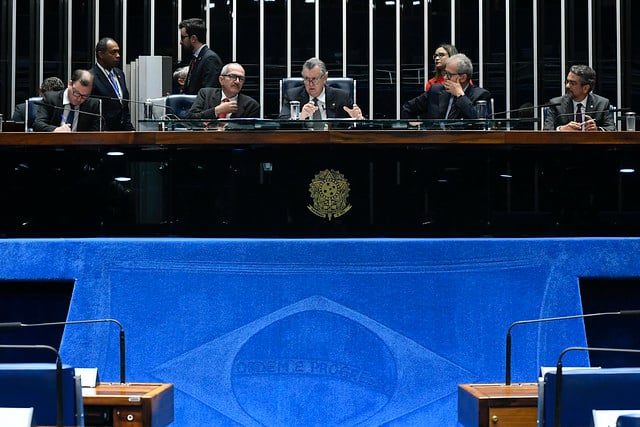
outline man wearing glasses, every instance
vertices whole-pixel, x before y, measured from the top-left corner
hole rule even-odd
[[[416,118],[429,119],[477,119],[475,104],[480,100],[490,101],[491,95],[486,89],[470,84],[473,71],[472,61],[465,54],[455,54],[446,61],[443,73],[444,79],[444,84],[435,84],[427,91],[403,104],[401,112],[401,118],[406,119]]]
[[[181,91],[186,94],[197,94],[200,89],[204,87],[213,87],[217,86],[218,77],[222,66],[222,62],[219,56],[204,43],[206,40],[207,29],[204,21],[198,17],[184,20],[179,24],[179,28],[181,36],[180,44],[191,53],[189,59],[189,69],[185,83]]]
[[[260,107],[257,101],[247,95],[240,93],[245,80],[245,70],[239,63],[229,63],[224,66],[218,79],[220,84],[220,88],[201,88],[192,106],[185,117],[189,119],[260,118]]]
[[[291,89],[284,96],[282,108],[279,119],[290,119],[290,101],[298,101],[301,107],[299,120],[309,119],[320,120],[329,118],[346,118],[363,119],[362,111],[352,100],[349,92],[344,90],[327,86],[328,71],[324,62],[317,58],[310,58],[302,66],[302,76],[304,80],[304,86]]]
[[[39,107],[33,126],[34,131],[49,132],[92,131],[99,131],[101,119],[99,101],[95,99],[89,99],[93,85],[93,75],[87,70],[79,70],[73,72],[66,89],[59,91],[51,91],[44,94],[42,103]]]
[[[571,131],[615,131],[615,124],[609,111],[610,105],[609,100],[592,92],[595,84],[596,74],[592,68],[585,65],[573,65],[567,75],[565,87],[566,92],[564,96],[551,99],[550,103],[558,105],[547,110],[543,130]]]

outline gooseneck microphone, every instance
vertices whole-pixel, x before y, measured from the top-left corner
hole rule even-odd
[[[562,104],[558,102],[556,103],[550,103],[542,104],[514,109],[502,111],[494,114],[494,116],[511,114],[512,113],[532,110],[545,108],[559,106]]]
[[[517,321],[513,322],[508,328],[506,336],[506,340],[505,385],[511,385],[511,364],[512,342],[511,330],[517,325],[563,320],[580,319],[594,317],[620,315],[640,315],[640,310],[620,310],[622,311],[596,313],[564,316],[544,318]]]
[[[119,357],[120,367],[120,383],[126,383],[125,354],[125,332],[122,324],[118,320],[107,318],[105,319],[94,319],[70,321],[58,322],[51,322],[27,324],[19,322],[12,322],[0,323],[0,329],[11,329],[25,327],[36,327],[55,326],[81,324],[102,323],[108,322],[115,323],[120,328],[119,337],[119,349],[120,353]]]
[[[556,373],[556,385],[554,407],[554,427],[561,427],[561,403],[562,381],[562,359],[565,354],[571,351],[583,351],[606,352],[636,353],[640,353],[640,350],[636,349],[614,348],[583,347],[582,347],[570,347],[563,350],[560,354],[557,362]]]
[[[130,99],[121,98],[113,97],[98,95],[90,95],[90,98],[93,98],[103,100],[107,100],[127,102],[135,104],[142,105],[146,107],[157,107],[162,108],[166,110],[171,113],[175,112],[172,107],[166,105],[155,103],[150,101],[141,101]]]
[[[57,412],[56,410],[57,427],[64,427],[63,402],[64,398],[62,376],[62,362],[58,351],[53,347],[46,345],[0,345],[0,349],[42,349],[54,352],[56,356],[56,394]]]

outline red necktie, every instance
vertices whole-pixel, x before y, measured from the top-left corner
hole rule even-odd
[[[219,114],[218,115],[218,119],[222,119],[226,118],[227,114],[225,113],[221,113]],[[222,101],[222,103],[229,102],[229,100],[228,98],[224,98]]]

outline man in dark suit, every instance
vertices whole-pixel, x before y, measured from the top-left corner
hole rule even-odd
[[[123,71],[119,67],[121,58],[119,44],[111,38],[106,37],[99,40],[95,48],[96,59],[96,63],[90,70],[94,77],[92,96],[102,99],[102,113],[105,121],[104,130],[111,131],[131,131],[135,130],[131,120],[129,104],[129,93]]]
[[[608,99],[593,93],[596,77],[596,73],[592,68],[585,65],[573,65],[568,72],[565,87],[566,95],[551,99],[550,103],[560,104],[547,109],[543,130],[571,131],[612,131],[617,129],[610,113],[610,103]]]
[[[309,119],[320,120],[330,118],[345,118],[364,119],[362,112],[352,99],[349,92],[340,89],[327,86],[328,71],[324,62],[317,58],[311,58],[303,64],[302,71],[304,86],[291,89],[284,94],[282,107],[279,119],[290,119],[290,101],[299,101],[301,107],[299,120]]]
[[[429,90],[403,104],[401,112],[401,118],[406,119],[416,118],[429,119],[477,119],[477,115],[475,105],[479,100],[490,101],[491,95],[487,90],[471,84],[470,82],[473,72],[473,66],[471,61],[465,54],[454,54],[447,60],[443,73],[445,83],[432,85]]]
[[[219,81],[221,88],[201,88],[192,106],[186,116],[187,119],[240,118],[260,118],[260,107],[257,101],[247,95],[240,93],[245,80],[245,70],[239,63],[229,63],[224,66],[219,77]]]
[[[65,87],[63,82],[57,77],[49,77],[44,79],[39,89],[39,94],[38,96],[42,97],[46,92],[51,91],[56,91],[63,90]],[[28,120],[25,116],[26,111],[26,107],[25,102],[21,102],[17,104],[13,114],[12,120],[16,122],[24,122]]]
[[[198,18],[193,18],[182,21],[179,25],[181,36],[180,44],[192,53],[190,60],[189,70],[187,76],[183,89],[183,93],[188,94],[197,94],[200,89],[204,87],[214,87],[218,85],[218,79],[222,65],[220,57],[205,44],[207,31],[206,26],[203,20]]]
[[[93,75],[87,70],[75,70],[72,74],[66,89],[59,91],[50,91],[44,94],[42,104],[38,109],[33,128],[37,132],[59,132],[82,131],[99,131],[101,127],[100,106],[99,100],[89,98],[93,84]]]

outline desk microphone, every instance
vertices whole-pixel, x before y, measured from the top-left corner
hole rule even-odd
[[[554,406],[554,427],[561,427],[561,402],[562,380],[562,357],[568,352],[577,350],[580,351],[613,352],[634,353],[640,353],[640,350],[636,349],[612,348],[582,347],[569,347],[562,351],[559,356],[557,364],[556,377],[556,390]]]
[[[104,118],[102,114],[89,112],[87,111],[83,111],[79,108],[73,111],[76,113],[92,116],[99,117],[99,131],[102,132],[102,127]],[[66,108],[51,104],[41,101],[34,101],[33,104],[39,106],[47,107],[56,109],[65,111],[63,110]],[[102,104],[100,101],[100,111],[102,111]]]
[[[12,322],[0,323],[0,329],[11,329],[25,327],[32,327],[55,326],[66,325],[100,323],[109,322],[114,323],[119,326],[120,330],[119,338],[120,362],[120,381],[122,384],[126,383],[125,378],[125,334],[123,326],[120,322],[114,319],[110,319],[94,319],[59,322],[52,322],[28,324],[17,322]]]
[[[63,394],[62,371],[62,362],[58,351],[53,347],[46,345],[0,345],[0,349],[42,349],[54,352],[56,356],[56,390],[57,416],[56,414],[57,422],[57,427],[64,427],[63,402]]]
[[[550,103],[542,104],[531,106],[514,109],[502,111],[502,112],[495,113],[494,116],[498,115],[515,113],[516,112],[526,111],[530,110],[539,109],[550,107],[560,106],[562,104],[558,102],[559,103]]]
[[[583,319],[591,317],[609,316],[616,315],[640,315],[640,310],[620,310],[622,311],[596,313],[545,318],[515,321],[509,327],[506,336],[506,359],[505,366],[506,370],[505,377],[505,385],[511,385],[511,356],[512,340],[511,331],[514,326],[523,324],[538,323],[561,320],[579,319]]]

